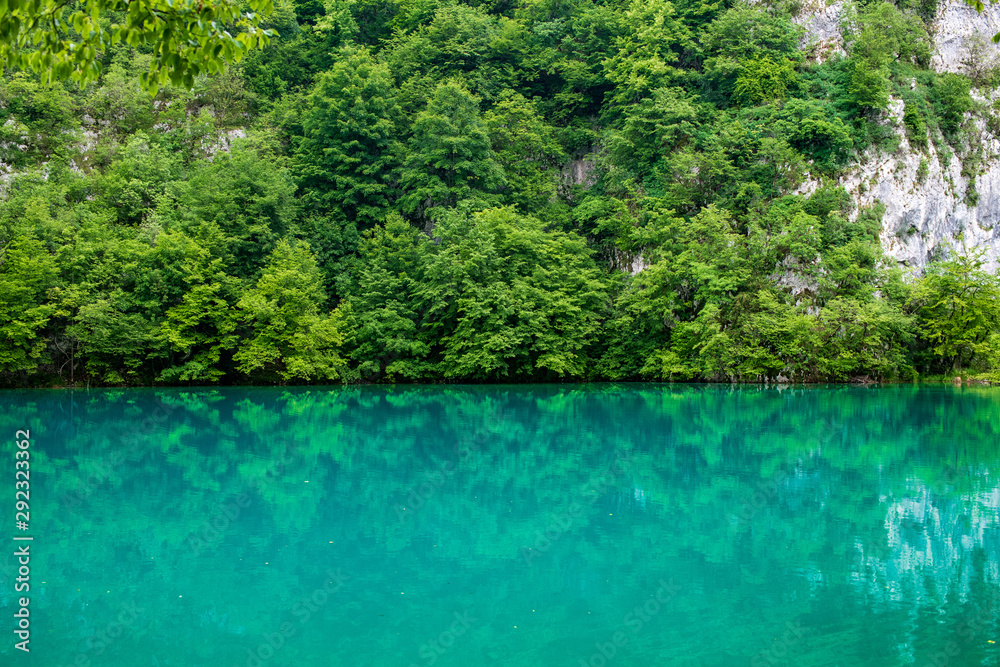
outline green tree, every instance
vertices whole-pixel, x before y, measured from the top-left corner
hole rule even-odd
[[[423,284],[428,238],[396,214],[390,214],[385,224],[367,231],[360,246],[360,260],[354,268],[354,275],[348,300],[350,314],[346,324],[351,338],[346,344],[362,378],[394,381],[398,379],[417,380],[435,376],[435,367],[428,359],[433,342],[427,339],[421,330],[423,320],[422,305],[417,296]]]
[[[672,210],[657,210],[637,234],[637,242],[648,266],[627,282],[618,296],[609,324],[609,349],[603,363],[606,373],[613,378],[646,377],[656,379],[706,377],[724,377],[733,359],[728,353],[729,344],[725,317],[738,291],[746,285],[749,277],[742,239],[735,229],[732,215],[711,205],[689,220],[678,217]]]
[[[522,211],[530,213],[542,208],[555,196],[558,170],[563,158],[563,150],[556,140],[555,129],[541,118],[534,105],[518,93],[514,93],[496,103],[490,110],[483,114],[483,121],[498,163],[506,176],[509,192],[507,200],[519,206]]]
[[[55,285],[57,274],[55,260],[40,241],[31,235],[23,233],[7,240],[0,248],[0,373],[34,371],[38,366],[46,347],[46,340],[42,333],[56,307],[46,299],[48,290]]]
[[[709,57],[745,61],[755,57],[769,57],[775,60],[782,57],[801,58],[797,51],[801,29],[793,24],[789,16],[746,4],[739,4],[727,10],[708,26],[703,35],[704,46]]]
[[[827,249],[822,259],[823,275],[820,281],[820,296],[822,300],[831,299],[839,295],[854,297],[866,301],[870,299],[878,288],[878,280],[881,273],[883,258],[883,250],[876,240],[854,238],[839,246]]]
[[[366,228],[383,219],[391,200],[391,180],[400,152],[398,137],[402,112],[396,100],[388,67],[375,62],[365,47],[348,46],[341,49],[331,70],[321,75],[307,101],[307,109],[302,120],[304,135],[298,147],[297,156],[300,187],[304,189],[306,203],[326,211],[339,210],[349,221]]]
[[[128,293],[119,288],[109,294],[93,296],[88,302],[81,305],[68,332],[79,341],[81,354],[88,374],[98,382],[109,384],[141,383],[149,380],[146,365],[156,325],[150,314],[135,310]]]
[[[610,97],[611,106],[606,111],[613,113],[621,110],[628,105],[650,96],[653,90],[674,84],[680,73],[679,66],[686,51],[693,49],[694,44],[691,33],[677,14],[673,4],[667,0],[631,0],[625,12],[625,23],[631,30],[617,39],[613,55],[604,62],[607,80],[615,86]]]
[[[255,116],[259,100],[255,92],[248,87],[241,64],[229,67],[225,70],[213,76],[197,80],[193,91],[203,105],[210,108],[216,126],[221,129],[245,127],[250,125]]]
[[[78,103],[61,85],[45,86],[31,80],[22,72],[17,72],[8,80],[0,80],[0,160],[21,170],[30,164],[57,157],[69,158],[69,145],[74,138],[74,131],[78,126]]]
[[[907,136],[911,144],[921,148],[926,147],[927,141],[927,128],[922,107],[923,107],[923,100],[909,100],[905,102],[904,110],[903,121],[907,131]]]
[[[237,318],[250,329],[233,358],[239,371],[246,374],[274,375],[283,380],[333,380],[341,377],[346,365],[338,350],[345,339],[341,327],[341,314],[337,309],[328,315],[321,310],[326,300],[320,271],[307,245],[281,239],[271,254],[259,280],[237,303]]]
[[[963,255],[956,255],[947,260],[929,265],[924,276],[917,282],[913,296],[921,337],[946,371],[960,370],[976,361],[978,357],[988,354],[990,338],[1000,325],[1000,278],[983,270],[983,249]]]
[[[153,56],[149,69],[140,75],[141,84],[153,93],[167,81],[192,87],[197,74],[221,71],[227,62],[239,61],[252,47],[263,45],[274,32],[258,28],[263,19],[275,9],[272,0],[248,0],[244,3],[208,3],[197,0],[85,0],[71,5],[60,0],[5,0],[0,9],[0,67],[36,71],[47,82],[72,79],[83,84],[98,80],[102,70],[100,55],[116,44],[150,48]]]
[[[803,60],[798,50],[800,29],[793,24],[788,16],[770,13],[763,9],[740,4],[724,12],[703,31],[702,38],[705,59],[703,85],[710,89],[710,98],[725,106],[732,98],[737,81],[742,75],[744,96],[763,83],[769,89],[791,85],[788,69]]]
[[[474,7],[463,4],[433,3],[433,14],[425,24],[408,33],[399,32],[386,50],[384,58],[400,89],[401,103],[405,108],[416,108],[426,99],[432,97],[439,83],[450,79],[462,82],[465,87],[481,99],[493,102],[503,90],[517,87],[517,81],[512,75],[514,36],[524,28],[504,17],[491,16],[484,7]],[[401,2],[402,10],[399,19],[411,8]]]
[[[226,297],[226,286],[224,282],[205,280],[198,282],[192,284],[179,303],[167,311],[157,333],[162,345],[159,351],[170,351],[175,358],[171,366],[161,371],[157,379],[163,382],[216,382],[226,373],[219,365],[223,353],[233,348],[237,342],[237,338],[233,333],[235,325],[231,315],[231,306]]]
[[[961,75],[946,72],[936,76],[932,90],[932,95],[936,112],[942,129],[946,136],[952,137],[958,130],[964,119],[964,114],[970,110],[973,105],[970,93],[971,83],[969,79]]]
[[[816,324],[816,317],[793,305],[773,288],[764,288],[750,295],[748,311],[737,332],[737,343],[735,359],[736,373],[744,379],[755,381],[775,379],[780,375],[799,381],[819,379],[817,365],[822,349],[822,340]]]
[[[145,66],[149,56],[139,57],[129,57],[131,49],[121,49],[115,55],[111,64],[102,76],[100,84],[87,98],[84,104],[87,113],[95,120],[100,131],[106,132],[119,142],[127,141],[128,137],[138,131],[150,132],[155,122],[155,115],[153,102],[136,80],[135,74]],[[107,123],[107,131],[102,127]]]
[[[847,160],[854,145],[849,126],[834,112],[830,105],[816,100],[790,99],[773,114],[776,134],[784,136],[792,147],[819,163],[820,169],[832,170]]]
[[[887,107],[889,99],[889,70],[884,58],[880,55],[868,58],[858,55],[853,55],[845,61],[846,83],[845,87],[851,101],[862,110],[875,111],[880,111]]]
[[[226,374],[220,363],[224,353],[232,349],[237,342],[233,306],[239,283],[222,272],[222,258],[213,258],[210,253],[181,232],[170,232],[157,235],[155,248],[150,252],[145,271],[160,293],[150,298],[162,304],[163,315],[153,336],[155,348],[151,356],[165,359],[165,366],[156,378],[162,382],[216,382]]]
[[[606,299],[606,283],[590,255],[584,240],[573,234],[547,230],[539,220],[519,215],[509,206],[468,215],[453,213],[444,217],[434,232],[442,241],[430,247],[419,294],[425,319],[424,340],[434,343],[439,361],[439,373],[446,378],[483,380],[546,379],[587,376],[588,352],[598,333]]]
[[[613,90],[607,78],[605,62],[616,54],[615,41],[632,30],[617,7],[586,0],[570,3],[559,0],[540,0],[520,4],[515,13],[528,29],[517,32],[515,44],[518,54],[518,64],[524,73],[518,88],[526,97],[535,98],[546,117],[561,128],[564,145],[571,150],[585,147],[596,138],[593,129],[586,119],[598,114],[605,99]]]
[[[662,159],[668,158],[669,154],[694,142],[699,130],[702,110],[697,100],[681,88],[660,88],[652,92],[652,97],[644,99],[624,111],[625,117],[620,130],[609,132],[608,155],[611,159],[610,169],[625,169],[633,176],[648,177]]]
[[[899,62],[925,67],[930,63],[932,43],[923,22],[915,15],[902,12],[891,3],[875,2],[858,14],[848,14],[844,21],[845,40],[849,56],[845,64],[846,89],[850,98],[854,104],[864,110],[880,111],[888,105],[890,65]]]
[[[433,208],[451,206],[461,200],[476,197],[489,201],[489,195],[506,185],[506,179],[491,147],[489,136],[479,115],[478,102],[460,83],[449,81],[440,84],[428,102],[427,108],[416,116],[409,148],[409,155],[402,169],[401,186],[404,194],[401,200],[404,212],[425,215]]]
[[[155,218],[163,227],[181,229],[214,256],[223,259],[225,273],[244,279],[255,277],[279,238],[287,233],[297,219],[300,203],[295,197],[296,186],[290,169],[269,150],[257,151],[253,146],[236,144],[229,153],[220,153],[210,162],[199,162],[192,167],[185,178],[172,181],[165,189],[165,194],[157,199]]]
[[[837,297],[823,307],[816,321],[821,343],[815,364],[817,379],[842,381],[858,375],[871,375],[874,379],[913,378],[913,370],[909,362],[909,347],[914,339],[914,319],[886,299],[870,299],[864,301],[849,297]]]
[[[744,63],[736,79],[733,91],[733,98],[737,103],[745,105],[756,105],[785,97],[788,89],[795,84],[796,78],[793,63],[785,58],[776,62],[765,56],[758,56]]]
[[[844,24],[845,39],[850,54],[878,64],[900,61],[927,68],[931,60],[932,43],[925,24],[914,14],[901,12],[894,4],[886,2],[873,2],[857,15],[846,14]]]
[[[117,158],[96,181],[97,191],[103,204],[115,212],[119,224],[138,225],[149,218],[170,182],[179,177],[181,168],[176,156],[165,147],[156,143],[145,133],[140,131],[129,136],[125,145],[117,150]]]

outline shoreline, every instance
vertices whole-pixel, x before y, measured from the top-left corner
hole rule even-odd
[[[343,383],[249,384],[238,383],[189,385],[171,384],[142,384],[120,385],[104,384],[0,386],[0,391],[51,390],[132,389],[187,389],[191,390],[244,388],[249,389],[267,389],[271,388],[298,389],[329,387],[381,387],[516,386],[531,386],[548,387],[566,385],[650,385],[708,386],[807,387],[833,386],[838,387],[880,387],[926,385],[942,385],[978,387],[1000,386],[1000,380],[991,380],[973,376],[963,377],[931,376],[911,381],[738,381],[731,382],[698,380],[687,381],[665,380],[588,380],[578,379],[554,382],[524,380],[483,382],[455,381],[429,382],[347,382]]]

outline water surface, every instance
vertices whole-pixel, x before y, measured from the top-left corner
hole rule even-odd
[[[1000,390],[950,387],[825,388],[564,385],[538,386],[56,391],[0,392],[0,428],[4,434],[5,540],[13,545],[14,431],[32,430],[32,652],[15,651],[10,631],[0,646],[0,664],[183,666],[549,666],[990,665],[1000,664],[1000,446]],[[0,604],[8,615],[17,607],[10,546],[0,555]]]

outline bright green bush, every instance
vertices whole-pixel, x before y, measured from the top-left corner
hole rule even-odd
[[[943,73],[937,76],[932,89],[932,98],[940,126],[946,135],[955,135],[964,120],[964,114],[972,108],[971,89],[971,82],[964,76],[951,73]]]

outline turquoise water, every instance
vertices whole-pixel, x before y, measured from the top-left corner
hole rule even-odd
[[[31,429],[31,653],[16,651],[10,630],[0,646],[0,664],[188,666],[545,666],[996,665],[1000,656],[1000,390],[948,387],[802,388],[565,385],[520,387],[439,387],[1,392],[4,529],[0,605],[9,620],[17,608],[14,509],[15,430]]]

